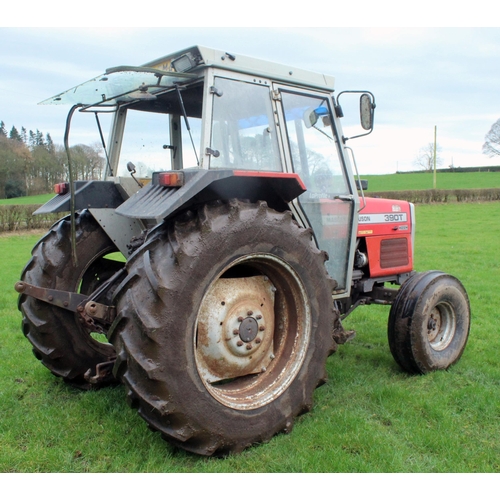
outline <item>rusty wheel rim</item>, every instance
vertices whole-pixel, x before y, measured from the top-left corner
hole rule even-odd
[[[210,395],[223,405],[238,410],[250,410],[265,406],[279,397],[293,382],[304,362],[311,335],[311,312],[306,291],[300,278],[293,268],[283,260],[271,254],[254,254],[236,260],[224,269],[214,281],[203,298],[198,315],[194,335],[195,362],[200,379]]]

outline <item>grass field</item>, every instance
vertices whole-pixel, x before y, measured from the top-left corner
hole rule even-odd
[[[52,192],[47,194],[36,195],[17,198],[4,199],[0,199],[0,205],[17,205],[38,204],[42,204],[46,202],[51,199],[54,195]]]
[[[420,190],[433,189],[433,173],[410,173],[408,174],[366,175],[361,175],[361,178],[368,180],[368,187],[367,196],[370,192],[385,191]],[[436,180],[436,188],[444,190],[466,189],[479,188],[500,188],[500,172],[464,172],[460,173],[454,172],[452,173],[437,173]]]
[[[328,359],[329,382],[316,391],[313,411],[297,419],[293,432],[225,459],[207,459],[176,450],[164,442],[157,433],[150,432],[140,417],[126,405],[124,388],[120,386],[95,392],[78,392],[58,380],[33,357],[28,341],[22,335],[14,285],[39,235],[0,236],[2,255],[0,271],[0,472],[406,472],[500,472],[500,337],[498,333],[500,289],[498,203],[417,206],[416,270],[440,269],[460,277],[469,293],[472,311],[472,325],[469,343],[460,362],[448,371],[421,376],[410,376],[402,372],[391,358],[386,336],[386,323],[389,309],[383,306],[360,307],[347,319],[345,327],[357,329],[357,337]]]

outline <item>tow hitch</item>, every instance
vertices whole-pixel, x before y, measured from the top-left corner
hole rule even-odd
[[[29,284],[20,280],[15,285],[15,289],[18,293],[30,296],[53,305],[79,314],[84,321],[101,333],[105,333],[103,329],[97,322],[110,326],[116,315],[115,308],[95,301],[91,300],[91,296],[70,292],[53,289],[44,288]]]

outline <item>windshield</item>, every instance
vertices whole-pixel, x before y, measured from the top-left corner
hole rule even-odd
[[[332,199],[338,194],[349,194],[349,189],[345,172],[341,162],[338,150],[338,139],[332,127],[328,106],[324,98],[304,95],[287,92],[282,92],[282,97],[291,156],[295,172],[299,173],[308,188],[307,192],[302,195],[302,199],[309,198],[328,198]]]
[[[339,153],[339,141],[335,131],[328,99],[318,95],[308,95],[283,90],[281,94],[285,126],[288,138],[289,149],[294,171],[299,174],[307,187],[307,191],[299,196],[299,202],[311,225],[319,248],[328,252],[330,259],[324,263],[329,273],[337,282],[340,292],[348,287],[348,260],[351,237],[351,224],[354,208],[349,199],[351,193],[346,172]]]

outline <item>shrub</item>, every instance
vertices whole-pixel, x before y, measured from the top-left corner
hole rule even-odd
[[[5,197],[8,199],[26,196],[26,190],[22,182],[18,180],[8,180],[5,185]]]
[[[417,190],[395,191],[389,191],[369,193],[365,193],[366,196],[382,198],[397,199],[405,200],[417,204],[442,203],[455,202],[471,202],[500,201],[500,188],[493,188],[489,189],[470,189],[448,190]]]
[[[56,221],[64,215],[59,213],[49,214],[33,215],[33,212],[38,209],[41,205],[0,205],[0,232],[5,231],[11,231],[48,228]]]

